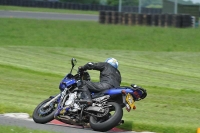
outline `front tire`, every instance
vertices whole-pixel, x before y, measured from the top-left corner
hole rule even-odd
[[[49,122],[53,120],[54,119],[54,115],[56,111],[56,105],[58,104],[54,103],[51,103],[48,107],[44,108],[43,109],[43,105],[44,105],[49,101],[52,99],[50,98],[48,99],[47,99],[40,103],[35,109],[33,113],[33,120],[37,123],[44,124]]]
[[[121,107],[118,103],[112,102],[110,102],[106,105],[112,105],[109,112],[112,111],[115,111],[113,115],[110,115],[106,120],[102,120],[104,121],[101,120],[106,118],[102,118],[100,119],[96,117],[92,116],[90,116],[90,125],[93,130],[98,131],[104,132],[110,130],[119,124],[121,120],[123,115],[123,111]],[[111,113],[107,113],[109,114]]]

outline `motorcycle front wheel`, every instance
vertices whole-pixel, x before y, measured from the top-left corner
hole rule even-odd
[[[50,103],[50,105],[44,108],[43,106],[52,99],[50,98],[48,99],[47,99],[40,103],[35,109],[32,116],[34,121],[37,123],[44,124],[49,122],[53,120],[54,119],[54,115],[56,111],[57,103],[55,102]]]
[[[102,117],[98,117],[90,116],[90,126],[93,130],[98,131],[104,132],[110,130],[119,124],[121,120],[123,115],[123,111],[121,107],[118,103],[113,102],[109,102],[107,105],[111,106],[109,108],[109,112],[106,116]]]

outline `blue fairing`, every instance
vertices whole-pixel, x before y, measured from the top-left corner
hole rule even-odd
[[[69,74],[60,82],[59,89],[62,91],[67,87],[72,85],[76,83],[76,80],[71,78],[70,79],[70,74]]]
[[[125,89],[126,93],[131,93],[134,91],[132,89],[124,88],[115,88],[111,89],[104,91],[104,94],[107,95],[112,95],[121,94],[122,92],[123,89],[124,91]]]
[[[103,91],[103,94],[106,95],[110,95],[110,96],[114,95],[118,95],[122,93],[122,90],[126,92],[124,93],[129,93],[133,96],[135,100],[139,100],[139,98],[143,95],[143,91],[142,91],[139,89],[135,89],[128,87],[120,87],[118,88],[114,88],[107,90]]]

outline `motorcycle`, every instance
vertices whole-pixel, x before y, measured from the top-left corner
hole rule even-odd
[[[86,71],[83,72],[77,71],[77,74],[73,75],[72,72],[77,62],[75,58],[71,58],[71,63],[72,67],[70,71],[62,80],[59,85],[60,93],[55,96],[51,96],[47,99],[41,102],[35,109],[32,116],[34,121],[37,123],[44,124],[49,122],[55,119],[62,122],[67,124],[76,125],[84,127],[89,127],[96,131],[104,132],[110,130],[115,127],[125,122],[122,120],[123,114],[123,108],[125,108],[128,112],[132,109],[136,109],[135,102],[145,98],[147,94],[146,90],[132,83],[129,88],[129,86],[122,86],[115,88],[113,88],[96,93],[91,92],[92,104],[88,106],[86,102],[84,102],[84,98],[81,90],[77,87],[82,84],[82,80],[86,80],[90,81],[90,74]]]

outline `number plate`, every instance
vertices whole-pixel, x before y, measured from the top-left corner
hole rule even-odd
[[[126,101],[131,108],[132,109],[133,109],[135,105],[134,102],[132,95],[128,93],[126,96]]]

